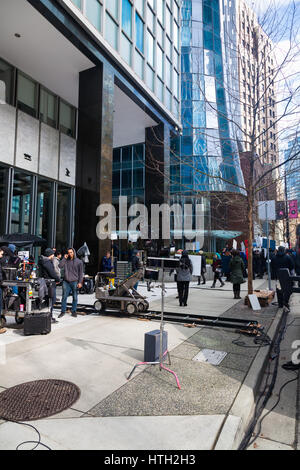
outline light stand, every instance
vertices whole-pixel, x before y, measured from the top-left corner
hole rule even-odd
[[[271,277],[270,255],[270,240],[269,219],[268,210],[268,206],[267,204],[265,205],[266,213],[267,232],[267,259],[268,277],[268,288],[270,292],[272,290]]]
[[[161,309],[160,332],[160,350],[159,361],[153,362],[141,362],[136,364],[129,375],[127,379],[128,380],[130,379],[134,372],[137,367],[142,366],[155,365],[159,365],[160,371],[164,370],[172,374],[176,381],[178,389],[181,389],[180,383],[178,377],[176,373],[170,369],[164,366],[163,362],[165,357],[168,355],[169,359],[169,365],[171,364],[170,357],[168,350],[163,352],[163,347],[164,325],[164,308],[165,304],[164,300],[165,294],[165,282],[164,278],[165,266],[165,259],[160,258],[161,267],[162,271],[162,283],[161,287],[162,291],[161,300]]]

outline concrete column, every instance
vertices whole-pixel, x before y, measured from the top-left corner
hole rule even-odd
[[[146,159],[145,182],[145,200],[149,213],[149,217],[151,214],[151,205],[154,204],[170,203],[170,129],[163,122],[157,126],[146,129]],[[160,240],[159,244],[168,244],[170,240]]]
[[[99,204],[112,202],[112,170],[113,146],[114,77],[113,70],[105,66],[98,66],[80,73],[79,104],[78,129],[76,183],[75,233],[75,245],[78,249],[86,241],[91,253],[89,268],[92,274],[98,270],[99,262],[104,251],[110,247],[110,241],[99,243],[96,234],[96,226],[99,221],[95,215]]]

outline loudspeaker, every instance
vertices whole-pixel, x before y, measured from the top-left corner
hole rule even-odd
[[[159,362],[160,356],[160,330],[154,330],[145,334],[144,351],[144,362]],[[168,348],[168,335],[167,331],[163,331],[163,354],[167,352]]]

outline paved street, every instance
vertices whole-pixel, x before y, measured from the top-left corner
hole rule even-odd
[[[300,407],[300,376],[299,372],[284,371],[281,366],[285,363],[291,360],[291,356],[297,350],[292,348],[293,342],[298,341],[298,350],[300,345],[300,296],[295,294],[291,303],[291,311],[288,317],[288,325],[284,340],[281,345],[280,364],[278,375],[273,395],[270,400],[262,415],[263,420],[260,427],[257,426],[255,432],[260,434],[249,447],[250,450],[300,450],[300,423],[299,419]],[[266,371],[263,382],[267,379],[269,379],[275,367],[272,366],[269,375]],[[300,353],[298,352],[298,358],[300,357]],[[280,392],[283,385],[284,389]]]
[[[171,355],[171,368],[178,376],[182,389],[178,390],[174,376],[156,367],[139,368],[128,383],[126,378],[135,364],[143,359],[144,333],[160,327],[157,322],[95,314],[74,319],[68,315],[55,325],[51,334],[45,337],[23,337],[21,329],[9,328],[8,333],[0,338],[2,344],[6,344],[6,364],[0,366],[2,390],[27,381],[49,378],[64,379],[75,383],[81,390],[81,397],[73,408],[53,417],[32,423],[41,431],[43,442],[55,449],[205,449],[222,448],[229,449],[235,446],[250,414],[253,400],[253,388],[258,381],[261,359],[266,357],[268,348],[254,345],[253,338],[240,335],[233,330],[207,327],[197,328],[188,328],[178,324],[166,324]],[[190,291],[189,306],[185,309],[180,309],[175,298],[176,291],[174,283],[168,285],[165,310],[212,315],[224,315],[239,318],[258,319],[272,336],[281,317],[275,306],[270,306],[255,314],[241,302],[234,301],[230,283],[222,290],[210,290],[210,282],[207,287],[194,284]],[[11,423],[2,423],[0,428],[2,437],[0,449],[15,449],[20,442],[34,437],[32,431]],[[215,366],[193,360],[202,349],[211,349],[228,353],[220,365]],[[287,404],[289,413],[280,413],[284,418],[284,428],[288,435],[295,424],[295,399],[293,409]],[[283,438],[271,434],[269,439],[272,445],[292,445],[291,437]],[[159,287],[150,293],[151,308],[160,309]],[[287,337],[283,348],[287,357],[291,346]],[[93,296],[82,296],[81,302],[93,303]],[[274,428],[267,420],[262,434],[267,435],[267,428]],[[296,323],[288,329],[297,338]],[[279,420],[278,433],[285,433]],[[256,281],[256,288],[261,287],[262,281]],[[248,402],[249,408],[246,413],[244,408]],[[140,290],[146,292],[146,288],[141,285]],[[270,442],[265,439],[264,446]]]

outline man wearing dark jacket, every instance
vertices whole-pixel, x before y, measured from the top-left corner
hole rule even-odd
[[[294,265],[293,261],[290,256],[286,254],[286,249],[283,247],[279,247],[278,252],[273,258],[271,262],[271,266],[277,279],[278,279],[278,271],[283,268],[287,268],[291,271],[290,272],[294,270]]]
[[[289,269],[290,273],[294,270],[294,264],[290,256],[286,254],[286,249],[283,247],[279,247],[278,252],[271,262],[271,267],[275,275],[277,280],[278,278],[279,270],[285,268]],[[277,295],[279,307],[284,307],[289,308],[289,304],[290,294],[288,293],[284,294],[282,290],[277,289]]]
[[[77,289],[81,289],[83,282],[83,265],[82,261],[77,258],[74,248],[69,248],[67,253],[59,264],[60,269],[64,268],[63,295],[62,300],[61,313],[58,318],[64,317],[66,311],[67,303],[67,298],[71,293],[73,298],[72,307],[72,317],[77,317],[77,309],[78,293]]]
[[[48,286],[48,296],[50,300],[50,309],[52,317],[52,323],[57,323],[57,320],[53,316],[53,307],[56,301],[56,282],[60,282],[60,278],[57,273],[55,269],[53,261],[55,254],[54,250],[49,248],[45,250],[45,256],[41,256],[39,262],[40,272],[40,276],[45,279],[50,279],[54,281]]]

